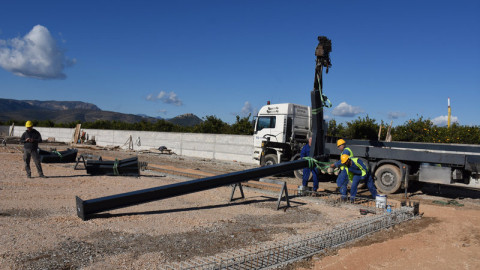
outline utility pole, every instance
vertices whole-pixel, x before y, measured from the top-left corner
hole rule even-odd
[[[448,122],[447,127],[450,128],[451,122],[451,109],[450,102],[450,98],[448,98]]]

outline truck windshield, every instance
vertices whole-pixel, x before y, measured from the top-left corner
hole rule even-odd
[[[258,117],[258,118],[256,130],[258,131],[261,130],[265,128],[275,128],[276,121],[276,117],[274,116],[262,116]]]

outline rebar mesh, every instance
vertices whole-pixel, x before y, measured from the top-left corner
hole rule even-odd
[[[413,207],[402,206],[401,208],[392,210],[392,213],[384,212],[379,215],[367,216],[363,218],[341,224],[325,231],[296,236],[280,241],[263,243],[252,247],[230,251],[212,256],[203,258],[195,258],[190,260],[163,266],[161,269],[216,269],[266,269],[299,260],[306,257],[325,252],[328,249],[335,248],[374,232],[414,218]]]

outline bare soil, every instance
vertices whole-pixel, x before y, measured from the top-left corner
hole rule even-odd
[[[276,211],[277,194],[253,189],[245,190],[246,199],[229,202],[232,187],[223,187],[115,210],[99,214],[92,219],[84,221],[77,217],[75,209],[75,195],[85,200],[185,181],[186,177],[147,170],[139,177],[109,176],[90,176],[83,170],[73,170],[74,164],[42,164],[47,179],[36,177],[36,167],[31,163],[33,178],[27,179],[24,171],[20,145],[9,145],[0,149],[0,269],[154,269],[172,262],[185,260],[198,256],[207,256],[268,241],[284,239],[293,235],[323,230],[338,223],[360,218],[357,207],[334,207],[299,197],[291,199],[292,207],[284,211]],[[411,189],[410,197],[421,202],[420,210],[425,213],[422,219],[402,224],[370,236],[339,250],[332,250],[327,256],[318,256],[283,267],[287,269],[401,269],[480,269],[480,192],[443,188],[439,194],[437,186]],[[176,167],[180,171],[218,174],[255,168],[255,165],[185,157],[174,155],[144,154],[122,151],[103,151],[79,148],[79,153],[99,154],[105,159],[138,156],[140,161]],[[299,180],[287,175],[274,177],[292,184],[300,184]],[[453,199],[465,206],[435,204],[436,200],[448,202]],[[335,184],[331,181],[321,182],[321,188],[335,190]],[[63,150],[65,145],[43,144],[41,149],[48,150],[52,147]],[[396,194],[390,199],[400,199],[404,194]],[[368,190],[360,190],[363,194],[368,195]]]

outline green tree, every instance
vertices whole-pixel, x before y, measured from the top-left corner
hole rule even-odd
[[[357,139],[378,140],[378,132],[379,126],[376,122],[376,120],[371,118],[368,115],[364,118],[359,117],[355,120],[347,123],[347,127],[345,131],[345,138]]]
[[[203,122],[197,125],[193,128],[193,132],[198,133],[203,133],[224,134],[229,134],[230,128],[230,126],[217,117],[212,115],[213,116],[206,116],[203,121]]]
[[[398,126],[393,129],[392,135],[392,139],[395,141],[423,142],[433,142],[432,132],[433,124],[431,120],[427,119],[426,120],[421,117],[417,120],[411,119],[403,124],[405,125]]]
[[[153,124],[153,130],[156,131],[167,132],[171,132],[175,131],[175,125],[163,119],[159,120]]]
[[[251,114],[250,114],[246,117],[241,118],[241,117],[237,115],[236,118],[236,123],[232,124],[230,129],[232,134],[245,135],[252,135],[253,133],[253,125],[250,119]]]
[[[331,119],[330,121],[329,119],[328,126],[327,135],[329,136],[336,137],[340,137],[342,138],[346,136],[346,129],[344,125],[342,123],[338,124],[337,125],[337,121],[335,119]]]
[[[53,121],[49,120],[41,120],[43,121],[39,121],[37,124],[37,126],[44,127],[54,127],[55,125],[55,123]]]

